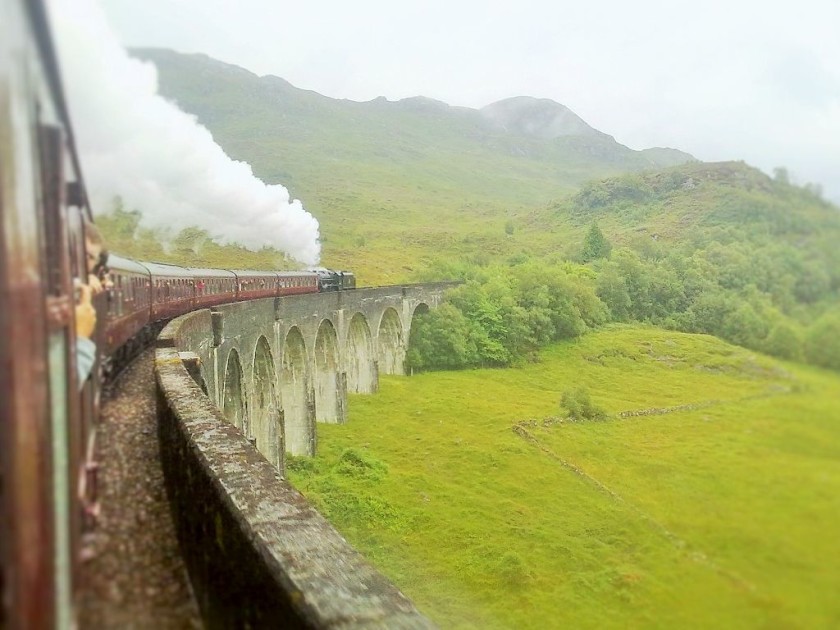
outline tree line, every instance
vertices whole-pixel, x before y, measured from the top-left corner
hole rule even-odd
[[[508,365],[528,358],[541,346],[557,340],[570,339],[609,322],[641,322],[679,331],[711,334],[741,346],[782,358],[840,370],[840,251],[835,244],[840,236],[840,213],[809,190],[768,178],[746,167],[728,164],[725,173],[712,173],[722,181],[704,182],[681,171],[620,177],[587,185],[562,209],[590,225],[576,258],[559,264],[545,265],[518,254],[506,264],[444,264],[431,275],[461,278],[466,283],[451,293],[442,308],[419,317],[412,330],[407,362],[410,369],[425,370]],[[645,228],[616,247],[598,225],[603,220],[624,231],[641,217],[665,213],[680,217],[700,216],[687,235],[666,241]]]

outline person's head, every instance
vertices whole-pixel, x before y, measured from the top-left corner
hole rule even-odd
[[[99,230],[94,223],[86,220],[84,224],[86,263],[87,273],[97,275],[98,270],[103,264],[103,255],[107,256],[104,247],[104,240]]]

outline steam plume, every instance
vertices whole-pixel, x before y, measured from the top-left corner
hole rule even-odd
[[[320,255],[318,221],[304,209],[299,200],[290,200],[288,190],[280,185],[267,185],[254,176],[248,164],[230,159],[213,140],[211,132],[157,93],[157,73],[154,65],[131,58],[114,35],[101,9],[93,0],[55,0],[50,3],[53,28],[77,142],[94,212],[108,209],[115,195],[121,197],[128,208],[141,209],[146,226],[164,226],[177,230],[192,225],[206,229],[221,242],[237,242],[249,248],[277,247],[302,263],[316,264]]]

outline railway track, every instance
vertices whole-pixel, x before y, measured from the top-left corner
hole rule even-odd
[[[197,607],[192,595],[177,541],[165,490],[158,443],[152,348],[147,348],[113,380],[103,395],[102,412],[97,439],[97,459],[100,464],[99,489],[101,512],[98,527],[85,541],[81,571],[81,589],[79,623],[81,628],[121,628],[189,629],[202,627]]]

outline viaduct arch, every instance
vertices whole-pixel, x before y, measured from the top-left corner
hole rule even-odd
[[[415,313],[437,307],[450,283],[387,287],[274,298],[225,305],[191,314],[177,345],[182,356],[192,356],[195,364],[191,374],[225,417],[282,473],[285,454],[313,455],[317,446],[317,423],[346,423],[347,393],[372,394],[378,390],[379,374],[405,374],[404,364],[411,325]]]

